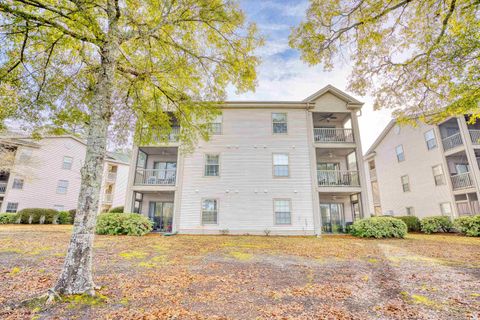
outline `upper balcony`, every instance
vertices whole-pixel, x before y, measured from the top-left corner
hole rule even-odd
[[[468,123],[470,119],[468,115],[465,118],[466,122],[467,120],[467,125],[472,144],[476,147],[480,147],[480,121],[476,121],[475,123]]]
[[[356,156],[354,148],[331,149],[317,148],[316,151],[317,173],[317,180],[319,191],[324,192],[332,192],[343,191],[347,192],[352,191],[359,191],[360,185],[360,174],[358,169]]]
[[[136,167],[134,174],[134,186],[144,187],[176,186],[176,175],[177,165],[178,147],[140,147]]]
[[[353,131],[351,127],[351,122],[350,113],[325,113],[313,112],[314,140],[315,144],[321,144],[323,143],[331,145],[337,145],[354,144],[355,140]]]
[[[447,165],[450,176],[452,187],[454,191],[466,189],[474,187],[474,180],[471,169],[470,164],[466,155],[465,151],[459,151],[446,157]]]
[[[453,149],[459,146],[463,145],[463,143],[458,123],[457,118],[453,118],[439,125],[439,128],[442,140],[443,149],[446,151]]]

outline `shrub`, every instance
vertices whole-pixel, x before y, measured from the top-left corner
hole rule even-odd
[[[70,211],[61,211],[57,212],[57,218],[56,223],[59,224],[73,224],[73,220]]]
[[[361,237],[376,238],[403,238],[407,233],[407,225],[401,220],[395,218],[387,217],[373,217],[355,221],[351,227],[351,234],[355,236]]]
[[[433,216],[431,217],[427,217],[422,219],[421,222],[421,230],[426,233],[429,234],[437,232],[449,232],[453,227],[453,226],[452,222],[448,216]]]
[[[114,207],[109,210],[109,213],[123,213],[124,211],[124,206],[117,206],[119,207]]]
[[[96,234],[119,235],[132,235],[141,236],[146,234],[153,230],[153,223],[147,218],[139,214],[131,213],[110,213],[112,212],[99,215],[96,227]]]
[[[53,223],[53,218],[57,215],[57,211],[53,209],[39,208],[27,208],[20,210],[17,214],[20,219],[20,223],[25,224],[37,224],[42,223],[49,224]]]
[[[17,218],[17,214],[15,213],[0,213],[0,224],[12,224],[16,223]]]
[[[455,228],[460,232],[468,236],[479,237],[480,235],[480,215],[476,215],[474,216],[468,216],[462,217],[455,219],[454,224]]]
[[[417,217],[413,216],[398,216],[400,217],[395,217],[403,221],[407,226],[409,232],[419,232],[421,229],[421,225],[420,221]]]

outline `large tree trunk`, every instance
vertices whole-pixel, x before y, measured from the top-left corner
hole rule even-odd
[[[107,38],[104,44],[100,49],[101,58],[101,66],[94,93],[94,97],[88,131],[85,163],[81,172],[81,186],[74,224],[74,228],[62,272],[54,288],[55,292],[59,294],[84,294],[95,295],[92,267],[93,251],[93,244],[102,180],[104,159],[106,152],[108,128],[111,117],[111,98],[113,89],[118,47],[117,28],[118,12],[114,0],[108,0],[109,28]]]

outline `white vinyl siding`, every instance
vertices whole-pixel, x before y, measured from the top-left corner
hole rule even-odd
[[[202,223],[203,225],[210,224],[217,224],[218,222],[218,201],[215,199],[204,199],[202,202],[202,213],[201,217]]]
[[[205,168],[204,175],[207,176],[219,176],[220,166],[220,157],[219,155],[215,155],[207,154],[205,157]]]
[[[65,206],[63,205],[54,205],[54,209],[58,211],[65,211]]]
[[[272,113],[272,129],[274,134],[285,134],[288,132],[287,113]]]
[[[68,190],[69,182],[70,181],[64,180],[59,180],[57,184],[57,193],[60,194],[66,194]]]
[[[291,223],[291,200],[287,199],[276,199],[274,200],[274,204],[275,224],[278,225],[290,225]]]
[[[289,175],[289,155],[287,154],[273,154],[273,173],[274,177],[288,177]]]

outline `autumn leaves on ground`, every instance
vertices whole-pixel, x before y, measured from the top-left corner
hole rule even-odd
[[[473,319],[480,314],[480,239],[451,235],[409,235],[405,240],[365,240],[347,236],[299,237],[221,236],[178,236],[164,237],[153,234],[143,237],[97,236],[95,242],[95,282],[102,287],[95,298],[76,296],[47,307],[32,302],[24,303],[33,296],[45,293],[54,283],[60,271],[71,230],[70,226],[39,225],[33,226],[9,225],[0,227],[0,319],[44,319],[48,318],[73,319],[322,319]]]

